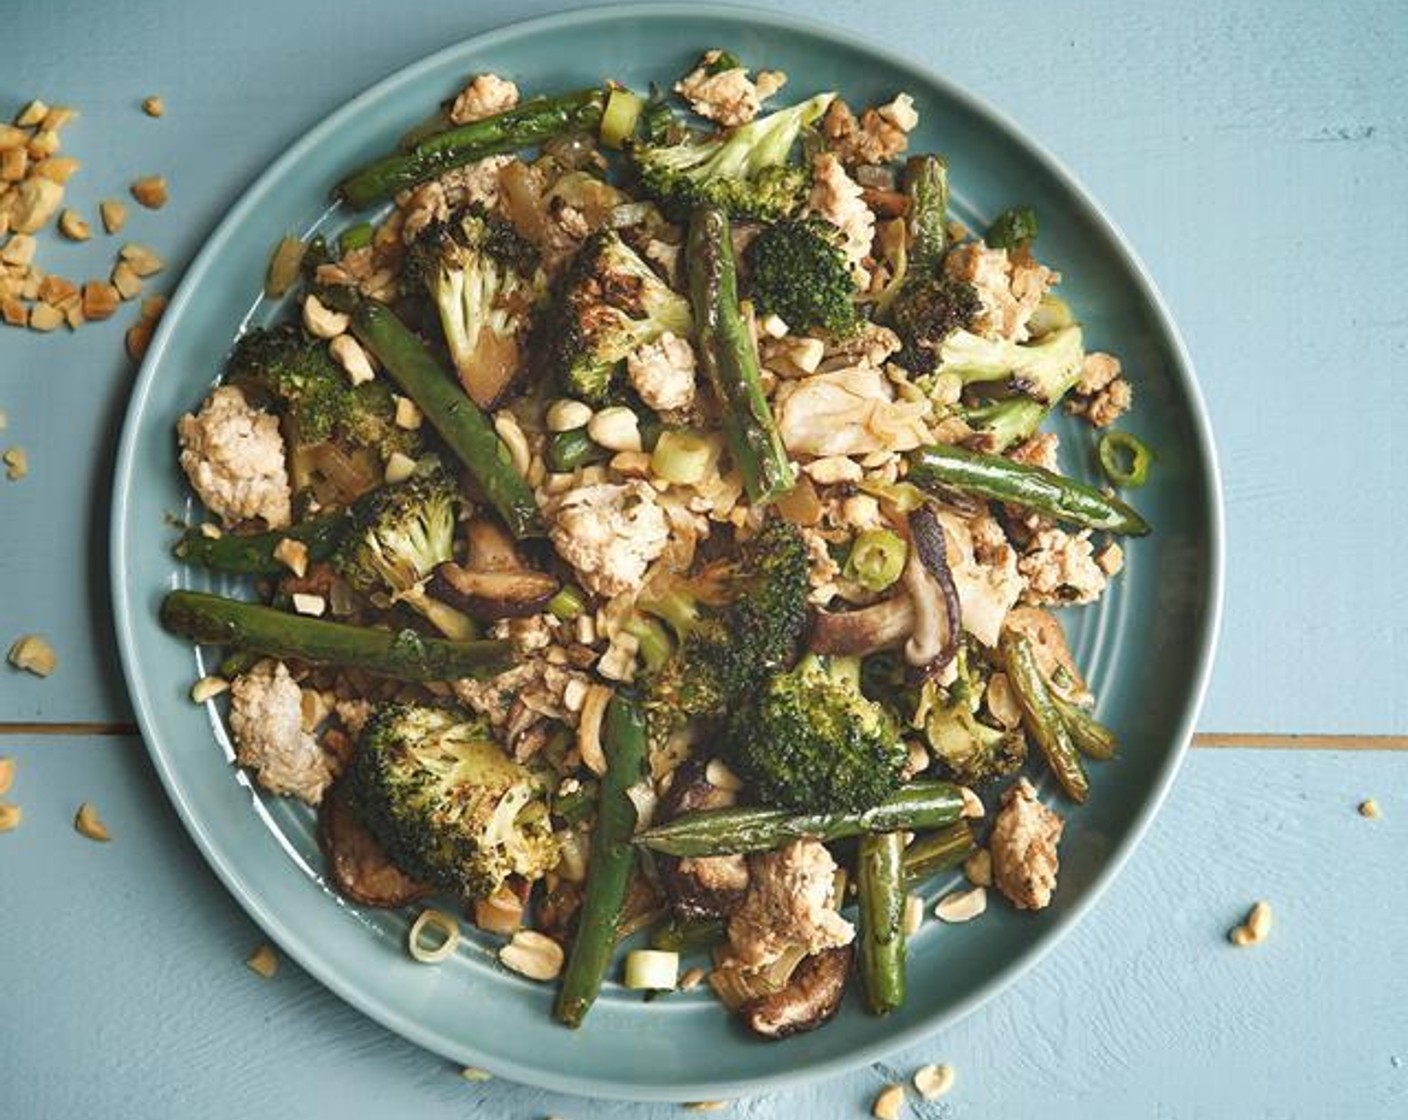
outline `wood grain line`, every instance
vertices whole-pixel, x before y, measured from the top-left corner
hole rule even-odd
[[[1209,749],[1240,749],[1354,751],[1408,751],[1408,735],[1371,735],[1227,733],[1204,732],[1193,735],[1193,747]],[[0,736],[12,735],[135,736],[139,733],[135,724],[120,722],[0,722]]]

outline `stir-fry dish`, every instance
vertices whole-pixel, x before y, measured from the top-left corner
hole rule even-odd
[[[667,92],[614,86],[522,98],[513,81],[481,73],[390,153],[335,186],[351,218],[336,238],[285,239],[273,252],[265,291],[292,313],[237,339],[216,387],[178,426],[181,468],[212,518],[187,530],[175,549],[185,564],[250,578],[255,601],[177,589],[161,615],[169,631],[226,652],[193,695],[225,704],[237,762],[267,791],[316,805],[328,882],[360,906],[417,908],[410,953],[426,961],[452,955],[461,920],[502,939],[499,960],[521,976],[559,984],[555,1016],[577,1027],[608,980],[651,996],[704,983],[756,1034],[775,1039],[822,1025],[854,979],[867,1011],[884,1015],[904,1002],[906,943],[924,917],[923,884],[962,865],[970,884],[938,901],[940,921],[968,921],[993,904],[1038,911],[1056,890],[1063,817],[1036,796],[1044,774],[1071,804],[1088,798],[1087,763],[1116,753],[1056,612],[1096,601],[1125,564],[1119,538],[1149,531],[1114,489],[1143,483],[1152,455],[1133,435],[1105,430],[1132,402],[1117,358],[1090,350],[1038,247],[1037,215],[1019,206],[972,232],[949,215],[949,168],[941,154],[907,152],[921,109],[907,93],[859,114],[829,90],[771,109],[789,80],[712,49]],[[1098,431],[1063,450],[1043,423],[1060,408]],[[1093,486],[1060,473],[1059,460],[1102,465],[1109,485]]]

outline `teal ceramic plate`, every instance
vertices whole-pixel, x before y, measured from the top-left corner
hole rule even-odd
[[[133,703],[157,770],[188,829],[226,885],[283,949],[333,990],[393,1030],[456,1061],[554,1089],[606,1096],[690,1100],[754,1092],[857,1065],[957,1018],[1013,980],[1084,913],[1133,847],[1167,788],[1189,737],[1211,661],[1220,594],[1220,509],[1213,453],[1203,407],[1184,349],[1150,281],[1112,224],[1060,166],[994,112],[915,63],[863,46],[850,35],[754,11],[658,5],[571,13],[514,26],[444,50],[381,82],[308,133],[250,188],[206,244],[175,294],[135,387],[121,444],[113,499],[112,568],[118,635]],[[787,70],[791,97],[833,87],[859,106],[910,91],[922,115],[913,150],[942,150],[950,160],[958,215],[977,227],[1005,205],[1030,202],[1041,212],[1041,257],[1065,274],[1062,291],[1086,323],[1089,345],[1118,352],[1137,385],[1138,405],[1126,425],[1159,451],[1151,482],[1136,498],[1157,532],[1128,549],[1128,572],[1099,606],[1066,611],[1074,647],[1125,747],[1118,761],[1094,768],[1091,803],[1071,815],[1062,846],[1062,881],[1054,906],[1035,916],[994,904],[980,921],[957,927],[928,922],[911,947],[908,1005],[885,1020],[867,1017],[853,999],[827,1028],[776,1045],[750,1039],[708,994],[699,990],[648,1003],[610,983],[584,1029],[570,1033],[550,1020],[551,989],[507,973],[495,964],[493,939],[470,936],[450,963],[433,968],[412,963],[404,953],[405,915],[364,910],[340,900],[324,883],[310,813],[300,805],[262,796],[229,764],[232,753],[215,705],[192,705],[187,689],[206,667],[198,652],[160,630],[156,612],[163,593],[176,586],[223,586],[172,561],[169,512],[193,511],[175,459],[174,423],[204,395],[241,327],[276,313],[259,291],[271,246],[285,233],[339,228],[349,217],[328,203],[328,187],[344,173],[383,151],[474,71],[491,70],[512,76],[526,92],[561,90],[616,77],[637,88],[668,83],[710,46],[728,46],[750,62]],[[1063,429],[1065,469],[1090,475],[1088,432]]]

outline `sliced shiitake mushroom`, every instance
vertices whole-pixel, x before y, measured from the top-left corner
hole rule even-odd
[[[466,524],[467,561],[465,566],[480,571],[514,571],[525,567],[512,536],[500,523],[485,517],[476,517]]]
[[[750,1001],[740,1008],[740,1014],[752,1032],[767,1038],[779,1039],[816,1029],[833,1017],[841,1003],[852,958],[852,947],[844,946],[831,949],[806,957],[798,966],[787,985],[779,992]]]
[[[430,592],[476,617],[490,619],[530,616],[542,612],[559,588],[559,581],[550,574],[526,568],[514,570],[481,570],[447,562],[437,566]]]
[[[842,656],[865,656],[897,645],[909,636],[914,627],[914,608],[907,594],[901,593],[862,609],[835,612],[819,609],[814,612],[808,644],[809,651],[819,654]]]
[[[337,782],[326,794],[319,808],[318,819],[318,837],[327,865],[328,875],[338,892],[353,902],[378,908],[395,908],[405,905],[431,894],[430,887],[411,878],[394,864],[374,836],[358,819],[352,808],[344,782]]]
[[[739,855],[681,859],[657,854],[655,862],[658,878],[675,914],[685,921],[706,920],[729,916],[741,906],[748,886],[747,860]],[[692,758],[682,764],[674,773],[671,786],[657,809],[657,819],[663,822],[683,813],[722,807],[732,802],[728,794],[707,780],[705,764]]]

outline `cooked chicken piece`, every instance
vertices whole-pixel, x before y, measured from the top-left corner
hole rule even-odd
[[[449,112],[449,120],[456,125],[462,125],[496,115],[516,106],[519,100],[519,91],[515,83],[492,73],[484,73],[476,76],[454,99]]]
[[[749,859],[749,890],[742,907],[729,921],[728,934],[733,956],[747,968],[762,968],[778,959],[789,947],[802,945],[808,954],[852,943],[855,928],[837,912],[834,891],[836,865],[827,849],[817,841],[801,840],[776,851],[753,855]]]
[[[1000,809],[993,827],[990,844],[994,881],[999,890],[1019,909],[1037,910],[1049,905],[1056,886],[1059,863],[1057,847],[1064,825],[1061,817],[1038,801],[1035,789],[1027,779],[1021,778],[1004,792]]]

